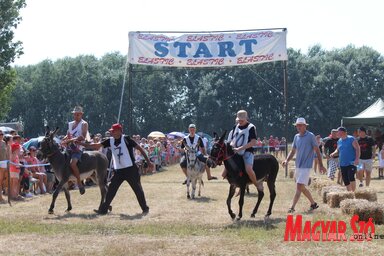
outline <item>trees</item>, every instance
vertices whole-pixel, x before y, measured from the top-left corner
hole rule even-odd
[[[13,31],[21,21],[21,17],[19,17],[19,10],[25,6],[25,0],[19,0],[15,1],[11,0],[2,0],[0,3],[0,119],[4,117],[11,107],[9,106],[10,100],[10,94],[15,85],[16,81],[16,75],[15,71],[11,69],[10,65],[12,64],[15,58],[22,54],[21,41],[14,42],[14,33]]]
[[[133,66],[132,78],[133,127],[128,127],[128,87],[126,83],[120,120],[128,134],[137,133],[145,136],[153,130],[170,131],[186,131],[188,124],[192,122],[197,124],[198,130],[210,133],[233,128],[236,112],[240,109],[246,109],[256,127],[259,136],[284,136],[283,89],[283,67],[281,62],[241,67],[231,67],[212,69],[157,68],[149,66]],[[44,124],[48,123],[52,127],[59,126],[63,132],[67,129],[66,124],[72,117],[70,111],[77,104],[83,105],[85,110],[85,118],[90,124],[90,132],[105,132],[117,119],[126,61],[126,57],[118,53],[110,53],[99,59],[89,55],[62,59],[54,62],[47,60],[36,65],[17,68],[18,77],[17,86],[12,96],[14,100],[8,120],[19,119],[23,121],[28,137],[44,133]],[[311,125],[311,131],[324,136],[333,128],[339,126],[342,116],[351,116],[358,113],[384,94],[384,59],[379,53],[367,47],[355,48],[351,46],[326,52],[319,46],[313,46],[307,55],[289,48],[288,75],[288,119],[291,125],[298,116],[305,117]],[[296,131],[292,125],[288,130],[291,137]]]

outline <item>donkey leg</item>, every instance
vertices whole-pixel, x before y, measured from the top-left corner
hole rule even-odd
[[[258,188],[258,200],[252,212],[251,217],[254,218],[256,213],[257,213],[259,207],[262,200],[264,196],[264,194],[263,190],[259,190]]]
[[[49,214],[53,214],[54,212],[55,200],[56,202],[57,197],[63,186],[66,182],[66,181],[61,180],[63,181],[60,181],[57,187],[52,196],[52,199],[50,207],[48,211]]]
[[[273,183],[271,182],[267,182],[270,193],[270,202],[268,210],[266,216],[270,216],[272,212],[272,209],[276,195],[275,185],[273,181]]]
[[[244,201],[245,191],[246,186],[241,186],[240,189],[239,207],[239,212],[237,220],[241,220],[243,214],[242,213]]]
[[[187,198],[190,199],[191,198],[190,193],[190,180],[188,176],[187,178],[187,187],[186,185],[187,189]]]
[[[66,212],[70,212],[72,209],[70,194],[67,186],[64,186],[63,188],[67,202],[67,207]]]
[[[233,212],[231,208],[231,200],[233,197],[235,193],[236,187],[232,185],[230,185],[229,191],[226,203],[227,203],[228,212],[233,220],[236,216]]]
[[[196,186],[197,179],[194,177],[192,181],[192,191],[191,196],[193,200],[195,198]]]
[[[106,184],[102,181],[100,183],[100,181],[98,182],[99,186],[101,195],[101,199],[100,204],[98,209],[101,209],[102,204],[104,203],[106,198],[107,190],[108,189]]]

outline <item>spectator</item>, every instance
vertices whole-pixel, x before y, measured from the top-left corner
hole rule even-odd
[[[356,139],[352,136],[348,135],[345,127],[338,127],[338,136],[339,138],[337,148],[330,156],[333,157],[337,155],[339,156],[340,167],[344,184],[348,191],[355,191],[356,187],[355,177],[356,169],[356,165],[358,165],[360,156],[360,148],[358,143]]]
[[[365,178],[366,186],[369,187],[371,179],[371,174],[373,166],[373,161],[375,157],[375,143],[372,137],[367,135],[366,133],[366,129],[364,127],[360,127],[358,131],[359,136],[358,138],[358,142],[360,149],[360,154],[359,167],[357,171],[357,176],[360,181],[359,187],[363,187],[363,177],[365,173]]]
[[[382,144],[379,148],[379,152],[378,156],[379,160],[379,177],[380,179],[384,178],[383,172],[384,170],[384,148]]]
[[[327,173],[328,177],[332,180],[334,180],[336,172],[337,170],[337,183],[340,184],[342,183],[341,177],[339,161],[339,157],[338,155],[334,155],[334,157],[329,156],[337,149],[337,143],[339,139],[337,136],[337,129],[332,129],[331,132],[330,136],[325,140],[324,147],[324,153],[327,160],[328,169]]]
[[[5,201],[2,196],[3,192],[3,183],[8,173],[7,172],[7,162],[5,161],[9,160],[9,154],[10,150],[9,146],[4,140],[4,135],[3,131],[0,130],[0,176],[0,204],[6,203],[6,199]]]
[[[297,118],[295,125],[298,132],[294,137],[292,148],[286,159],[282,163],[284,168],[297,152],[295,164],[295,174],[297,186],[296,187],[296,192],[293,199],[292,206],[289,208],[288,213],[292,213],[295,211],[295,207],[300,197],[301,193],[305,195],[310,202],[310,210],[317,209],[319,206],[314,200],[310,192],[306,187],[308,185],[310,177],[310,170],[313,164],[313,151],[316,152],[320,167],[321,170],[325,169],[322,163],[322,159],[317,142],[313,133],[307,131],[307,124],[305,119],[300,117],[301,118]]]
[[[13,143],[11,146],[11,155],[10,159],[12,163],[10,165],[10,182],[11,184],[10,191],[9,195],[11,199],[16,200],[22,200],[22,198],[19,194],[19,187],[20,171],[20,167],[18,166],[19,162],[19,155],[21,150],[21,146],[17,143]]]
[[[40,194],[44,194],[46,193],[48,184],[47,183],[47,176],[45,172],[45,169],[41,166],[34,166],[28,168],[31,173],[31,177],[38,180],[39,184]],[[25,159],[27,164],[30,165],[36,165],[40,164],[40,163],[36,156],[37,150],[34,146],[30,146],[32,147],[29,147],[29,154]]]

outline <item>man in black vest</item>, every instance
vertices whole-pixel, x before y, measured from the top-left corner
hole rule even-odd
[[[149,208],[146,203],[144,192],[141,184],[139,170],[135,163],[135,159],[133,151],[134,148],[141,152],[148,164],[150,170],[153,169],[153,163],[151,163],[144,149],[128,136],[122,133],[122,124],[113,124],[110,130],[111,137],[106,139],[99,143],[86,144],[84,143],[80,144],[87,148],[97,150],[101,147],[105,148],[110,147],[112,152],[112,156],[115,172],[108,189],[105,202],[95,212],[99,214],[105,214],[107,213],[111,203],[123,181],[127,181],[133,190],[141,207],[143,214],[147,214],[149,212]]]

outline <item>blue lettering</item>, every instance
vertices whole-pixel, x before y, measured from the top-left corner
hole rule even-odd
[[[202,54],[204,58],[209,58],[213,57],[205,43],[199,43],[198,49],[196,51],[195,55],[192,57],[196,58],[201,57],[200,55]]]
[[[251,55],[255,53],[252,50],[252,44],[257,44],[257,41],[255,39],[252,39],[248,40],[240,40],[239,45],[244,45],[245,47],[244,55]]]
[[[219,48],[219,57],[225,57],[229,56],[231,57],[235,57],[236,55],[233,49],[234,43],[229,41],[230,42],[218,42]],[[227,51],[227,55],[226,53]]]
[[[182,58],[186,58],[187,56],[186,51],[186,47],[191,48],[191,43],[185,43],[179,42],[175,42],[174,45],[175,48],[179,47],[179,54],[177,56]]]
[[[164,42],[158,42],[154,44],[154,48],[156,49],[155,54],[156,56],[161,57],[166,57],[164,56],[168,55],[169,51],[167,47],[168,45],[168,43]]]

